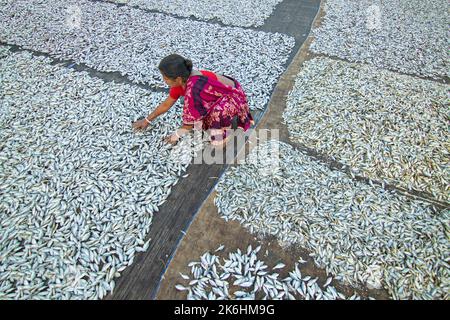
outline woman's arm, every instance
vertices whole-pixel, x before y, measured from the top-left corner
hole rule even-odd
[[[162,114],[166,112],[174,105],[177,100],[172,98],[173,97],[168,96],[156,109],[145,118],[141,120],[139,120],[133,123],[133,128],[138,129],[145,129],[149,124],[149,123]]]
[[[173,97],[168,96],[151,114],[147,116],[147,120],[151,122],[152,121],[157,117],[162,114],[163,114],[169,110],[175,103],[178,100],[171,98]]]

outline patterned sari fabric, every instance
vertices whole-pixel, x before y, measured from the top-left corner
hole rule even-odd
[[[227,77],[235,83],[234,88],[206,76],[196,75],[189,78],[186,84],[186,91],[183,112],[183,124],[190,125],[195,125],[201,122],[203,131],[210,130],[212,143],[225,139],[227,135],[227,129],[231,128],[233,118],[237,117],[237,126],[246,132],[254,122],[249,110],[246,96],[240,84],[234,79]]]

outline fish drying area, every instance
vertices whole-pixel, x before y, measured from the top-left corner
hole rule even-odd
[[[261,0],[261,8],[252,8],[253,1],[224,0],[222,11],[182,0],[171,7],[161,0],[97,1],[16,1],[0,0],[0,77],[0,299],[250,299],[447,299],[450,291],[449,166],[448,44],[446,38],[446,16],[437,9],[446,2],[435,0],[414,8],[418,1],[398,1],[406,18],[400,18],[377,1],[362,1],[354,7],[344,0]],[[171,149],[160,140],[180,125],[180,102],[143,133],[132,133],[130,122],[150,111],[167,93],[156,68],[159,60],[173,51],[193,60],[194,66],[234,76],[248,92],[256,132],[278,130],[278,140],[257,145],[257,140],[249,141],[241,152],[256,162],[241,164],[194,164],[183,152],[190,142],[188,137]],[[412,27],[425,28],[421,35],[411,36]],[[398,32],[392,32],[390,19],[399,22]],[[279,158],[255,156],[256,151]],[[239,2],[241,15],[232,13]]]

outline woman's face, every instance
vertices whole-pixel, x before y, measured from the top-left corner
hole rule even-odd
[[[163,74],[162,74],[164,82],[170,87],[175,87],[184,85],[181,77],[177,77],[176,79],[172,79],[168,77],[167,77]]]

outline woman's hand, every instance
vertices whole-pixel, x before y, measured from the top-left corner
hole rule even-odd
[[[164,141],[171,144],[176,144],[180,138],[186,134],[187,133],[193,128],[193,125],[183,125],[182,127],[178,129],[173,133],[169,136],[165,137]]]
[[[149,124],[149,123],[145,118],[140,120],[135,121],[132,125],[134,129],[139,130],[143,130],[147,128]]]
[[[167,143],[169,143],[173,145],[177,143],[179,139],[179,136],[176,135],[176,133],[174,133],[164,138],[164,141]]]

